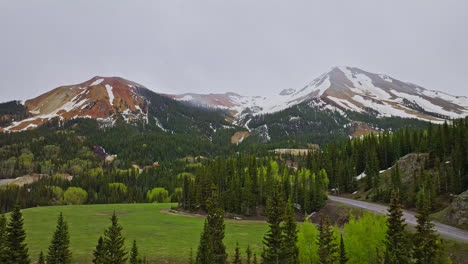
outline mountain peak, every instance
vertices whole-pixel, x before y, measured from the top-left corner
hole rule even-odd
[[[146,118],[147,108],[147,103],[143,96],[139,95],[139,88],[145,88],[142,85],[119,77],[106,77],[96,76],[80,84],[59,87],[37,97],[26,101],[24,104],[31,116],[29,118],[15,122],[4,130],[17,131],[32,128],[42,124],[54,118],[64,121],[76,118],[90,118],[97,119],[105,123],[112,124],[120,115],[127,121]]]
[[[292,88],[282,90],[278,95],[258,96],[244,96],[233,98],[226,96],[218,96],[197,94],[196,96],[173,96],[172,98],[212,107],[231,110],[239,121],[249,115],[266,114],[280,111],[304,102],[308,102],[310,106],[326,111],[337,111],[346,117],[346,111],[350,111],[374,115],[378,117],[385,117],[396,116],[406,118],[415,118],[439,123],[451,118],[459,118],[468,115],[468,100],[463,97],[450,95],[440,92],[427,90],[417,85],[401,81],[384,74],[371,73],[356,67],[346,66],[335,66],[302,88],[297,90]]]

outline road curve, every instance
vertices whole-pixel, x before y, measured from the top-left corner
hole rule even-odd
[[[336,196],[328,195],[329,200],[349,205],[371,211],[381,214],[387,214],[388,206],[367,202],[350,199]],[[447,238],[464,242],[468,242],[468,231],[467,231],[447,225],[434,221],[432,221],[434,225],[436,231],[443,236]],[[409,211],[403,210],[403,216],[408,224],[413,225],[417,225],[417,220],[414,213]]]

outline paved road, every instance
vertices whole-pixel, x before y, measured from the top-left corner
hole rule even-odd
[[[1,179],[0,181],[0,185],[4,185],[8,184],[16,179]]]
[[[383,205],[349,199],[341,197],[334,196],[328,195],[328,198],[333,201],[349,205],[382,214],[387,214],[388,207]],[[444,237],[459,241],[468,242],[468,231],[463,230],[437,222],[433,221],[435,228],[439,234],[443,235]],[[403,216],[408,224],[413,225],[417,225],[417,221],[414,213],[409,211],[403,210]]]

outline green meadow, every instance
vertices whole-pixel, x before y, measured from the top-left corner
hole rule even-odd
[[[40,251],[46,252],[54,231],[58,214],[62,212],[69,226],[70,236],[70,245],[73,256],[73,263],[91,263],[93,250],[99,237],[110,224],[110,217],[114,210],[119,217],[119,221],[123,228],[123,234],[126,238],[126,245],[129,252],[132,241],[136,239],[141,257],[145,255],[151,263],[187,263],[191,247],[195,256],[198,245],[200,235],[203,226],[204,218],[170,214],[162,211],[169,208],[175,204],[103,204],[101,205],[62,206],[39,207],[22,210],[30,255],[33,261],[37,260]],[[262,239],[267,229],[266,222],[240,221],[231,221],[226,222],[225,238],[228,254],[232,256],[237,241],[244,255],[247,245],[251,246],[254,252],[260,253],[262,246]]]

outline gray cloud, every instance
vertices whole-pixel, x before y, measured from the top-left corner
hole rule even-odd
[[[107,76],[120,76],[143,84],[154,91],[172,93],[195,92],[203,93],[232,91],[242,94],[259,94],[276,93],[285,88],[299,88],[335,65],[355,66],[369,71],[382,73],[432,89],[440,90],[457,95],[467,95],[466,75],[468,56],[468,29],[467,2],[454,0],[440,1],[417,0],[411,1],[343,1],[255,1],[247,0],[225,1],[214,0],[208,1],[116,1],[14,1],[0,0],[0,101],[31,98],[58,86],[82,82],[96,75]]]

